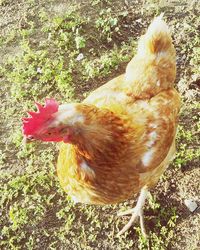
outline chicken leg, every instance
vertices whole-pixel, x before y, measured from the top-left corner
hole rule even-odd
[[[119,212],[118,215],[118,216],[122,216],[130,214],[132,214],[132,215],[129,221],[117,235],[118,236],[122,235],[125,232],[130,228],[138,217],[140,218],[140,222],[141,230],[142,234],[146,237],[147,236],[146,233],[144,224],[143,211],[143,207],[145,203],[145,201],[148,195],[148,191],[147,187],[143,187],[145,188],[142,188],[141,192],[136,205],[134,208],[128,210],[123,212]]]

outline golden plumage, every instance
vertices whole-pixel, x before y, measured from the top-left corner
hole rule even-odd
[[[111,204],[123,201],[131,197],[133,193],[137,193],[145,186],[150,187],[154,186],[174,155],[175,149],[175,139],[177,124],[178,114],[180,107],[180,99],[179,95],[173,86],[176,72],[175,59],[175,50],[172,44],[172,40],[166,25],[162,20],[157,18],[151,25],[146,33],[140,40],[137,54],[130,62],[127,66],[125,74],[120,75],[94,91],[80,104],[76,104],[76,110],[85,117],[84,122],[74,124],[74,133],[70,144],[62,143],[58,160],[57,171],[60,182],[65,191],[76,201],[80,202],[96,204]]]

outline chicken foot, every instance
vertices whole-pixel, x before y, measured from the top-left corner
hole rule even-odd
[[[146,237],[146,232],[144,224],[143,209],[143,207],[145,203],[145,201],[148,195],[148,189],[145,187],[143,188],[142,189],[138,199],[136,206],[133,208],[123,212],[119,212],[118,215],[118,216],[122,216],[130,214],[132,214],[132,215],[129,221],[117,235],[118,236],[122,235],[125,232],[130,228],[138,217],[139,217],[140,221],[140,225],[142,234]]]

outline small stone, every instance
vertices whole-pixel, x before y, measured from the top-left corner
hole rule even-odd
[[[185,199],[184,202],[186,206],[189,210],[190,212],[194,212],[198,206],[196,202],[191,199]]]
[[[84,57],[85,56],[81,53],[77,56],[76,60],[79,61],[83,59]]]
[[[41,75],[42,71],[42,70],[39,66],[37,69],[37,73],[40,73]]]

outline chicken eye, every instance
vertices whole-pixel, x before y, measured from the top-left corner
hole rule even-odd
[[[35,138],[31,135],[29,135],[28,138],[30,140],[34,139]]]

